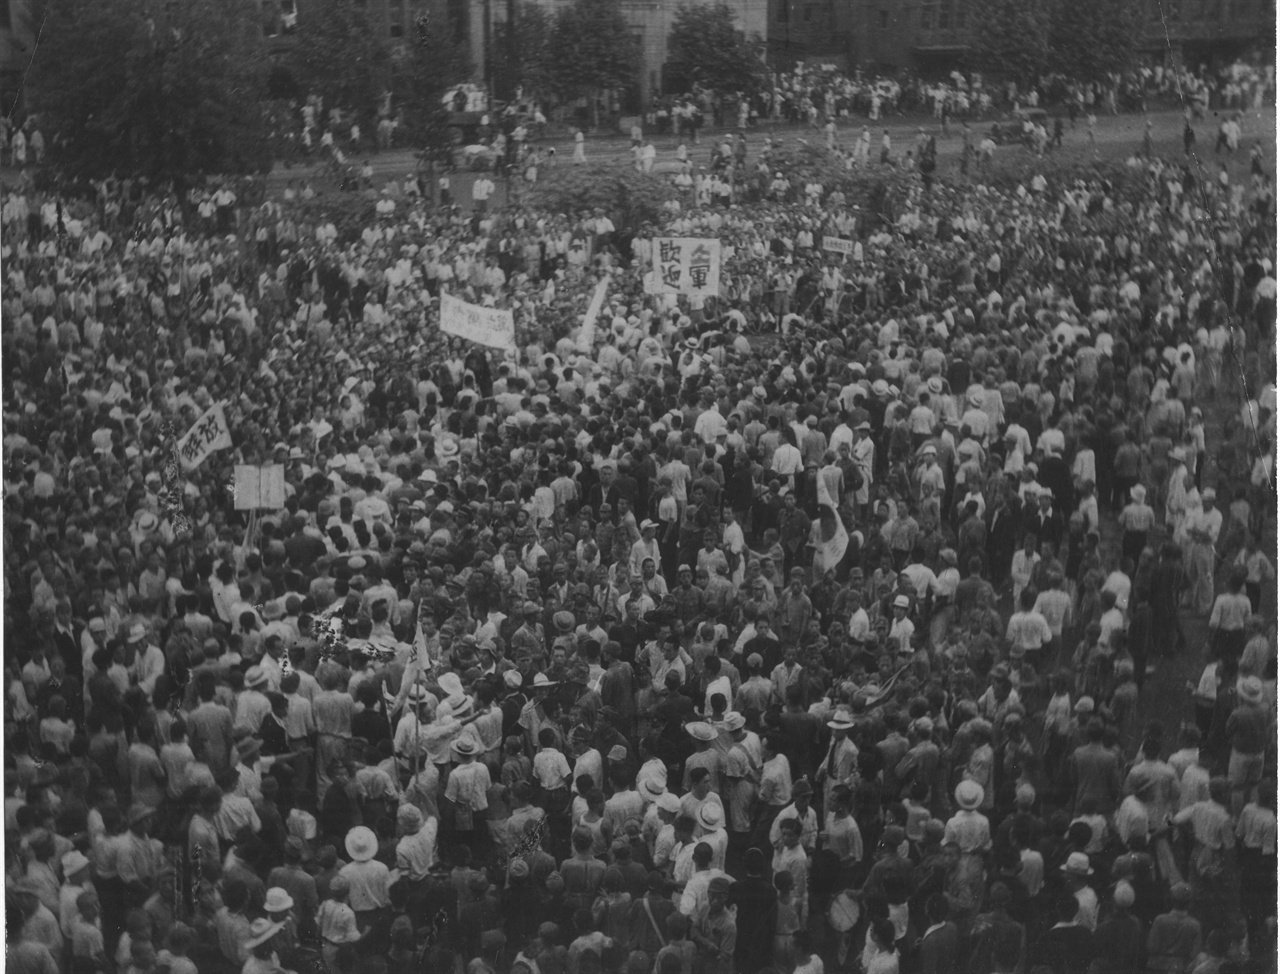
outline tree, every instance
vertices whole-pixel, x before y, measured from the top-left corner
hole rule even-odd
[[[1122,71],[1135,62],[1143,24],[1143,9],[1138,0],[1107,0],[1103,2],[1080,2],[1076,0],[1056,0],[1050,12],[1049,45],[1053,67],[1067,76],[1084,80],[1100,80],[1109,73]]]
[[[554,22],[544,9],[534,2],[516,3],[512,0],[508,19],[496,24],[494,39],[494,88],[499,98],[512,98],[517,87],[523,87],[526,93],[546,91],[554,87],[554,73],[551,68],[550,45]]]
[[[296,32],[297,42],[290,56],[290,64],[299,85],[305,93],[322,95],[326,109],[334,107],[353,112],[369,121],[375,115],[381,96],[390,83],[391,63],[389,54],[366,17],[364,9],[349,0],[311,0],[300,9]]]
[[[451,39],[447,31],[435,29],[430,20],[424,16],[415,25],[412,43],[399,47],[392,52],[392,81],[395,103],[402,111],[403,126],[399,137],[424,150],[432,157],[440,156],[450,144],[447,121],[449,113],[442,100],[447,89],[469,78],[470,68],[467,48]]]
[[[760,56],[762,45],[758,38],[747,39],[736,27],[732,10],[725,2],[712,5],[682,5],[677,8],[669,40],[668,69],[690,85],[695,82],[720,94],[739,92],[752,94],[762,87],[768,76],[767,69]]]
[[[968,53],[968,60],[971,67],[992,78],[1012,80],[1021,83],[1029,82],[1049,70],[1049,14],[1046,0],[973,0],[970,16],[973,40]]]
[[[43,36],[32,61],[29,88],[32,104],[47,121],[50,161],[68,175],[91,177],[117,172],[181,179],[192,173],[265,171],[270,165],[266,125],[259,106],[265,81],[266,58],[257,6],[250,0],[187,0],[173,5],[154,0],[48,0],[42,12]]]
[[[603,91],[627,88],[635,83],[640,69],[639,42],[623,16],[619,0],[575,0],[558,12],[552,29],[548,51],[554,87],[567,98],[587,97],[591,104],[593,123],[598,125],[598,97]]]
[[[540,169],[538,181],[525,195],[525,203],[535,209],[574,215],[600,207],[610,214],[620,232],[632,234],[647,224],[658,225],[662,220],[665,203],[675,197],[676,192],[669,180],[652,173],[640,173],[631,168],[618,169],[578,166],[560,166]]]

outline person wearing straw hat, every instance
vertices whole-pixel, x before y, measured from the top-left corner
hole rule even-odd
[[[380,920],[390,906],[390,887],[393,877],[387,866],[374,858],[378,851],[378,838],[372,830],[364,826],[357,826],[349,830],[344,840],[344,848],[351,861],[340,870],[338,875],[346,880],[349,888],[349,903],[356,916],[360,929],[366,930]]]
[[[851,713],[842,707],[837,709],[825,724],[831,732],[830,741],[826,755],[816,771],[816,779],[823,787],[823,808],[829,812],[833,806],[833,793],[836,788],[843,786],[855,789],[858,779],[858,748],[850,736],[855,724]]]
[[[94,889],[90,875],[91,860],[78,850],[74,849],[62,855],[60,860],[64,881],[59,890],[59,909],[58,913],[59,925],[64,937],[69,941],[72,937],[72,923],[79,911],[76,902],[79,895],[85,891]]]
[[[488,790],[492,786],[488,768],[476,759],[479,749],[475,742],[468,738],[460,738],[451,745],[458,762],[450,774],[444,794],[453,812],[453,831],[455,840],[471,845],[473,849],[489,835],[477,817],[488,809]]]
[[[277,974],[282,971],[277,950],[277,937],[284,928],[284,924],[264,916],[254,920],[250,927],[249,937],[245,942],[245,947],[249,952],[249,956],[241,970],[243,974]]]

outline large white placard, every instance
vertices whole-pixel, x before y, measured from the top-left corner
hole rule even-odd
[[[455,335],[486,346],[502,349],[512,349],[516,348],[514,319],[511,311],[474,305],[442,292],[440,326],[443,332]]]
[[[720,288],[721,243],[716,239],[659,237],[652,240],[653,266],[652,293],[718,296]]]
[[[234,473],[234,507],[238,510],[255,510],[260,509],[279,510],[284,507],[286,498],[283,466],[273,464],[259,467],[250,465],[236,465]]]

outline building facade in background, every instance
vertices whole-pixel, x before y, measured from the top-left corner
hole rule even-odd
[[[906,69],[937,77],[962,66],[974,28],[969,0],[727,0],[741,31],[764,40],[774,70],[789,70],[798,61],[831,63],[843,70],[888,73]],[[1144,0],[1148,5],[1142,50],[1155,61],[1218,65],[1272,43],[1275,32],[1275,0]],[[552,15],[571,0],[346,0],[361,9],[389,46],[412,41],[419,18],[468,47],[475,80],[484,84],[499,53],[494,50],[495,27],[506,20],[516,3],[537,3]],[[673,86],[665,75],[669,37],[679,3],[709,3],[715,0],[621,0],[622,11],[643,52],[640,74],[626,100],[635,108],[646,105]],[[19,102],[22,79],[33,54],[38,26],[32,21],[33,0],[0,0],[0,112],[10,113]],[[260,0],[264,33],[273,52],[282,53],[294,42],[293,33],[312,0]]]
[[[886,73],[906,69],[930,75],[943,75],[962,65],[974,30],[969,0],[769,0],[768,46],[771,63],[780,70],[800,61],[831,62],[842,68]],[[1274,39],[1274,0],[1148,0],[1141,48],[1144,54],[1161,61],[1196,65],[1225,63],[1260,46],[1270,46]]]

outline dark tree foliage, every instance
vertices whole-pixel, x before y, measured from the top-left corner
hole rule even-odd
[[[439,156],[449,144],[448,123],[449,112],[442,102],[443,95],[449,88],[467,79],[470,72],[468,53],[464,46],[455,42],[446,30],[423,16],[416,24],[408,43],[394,50],[391,58],[393,87],[396,105],[402,109],[404,126],[398,137],[403,142],[428,151],[433,156]]]
[[[305,93],[322,95],[326,109],[333,107],[354,112],[365,123],[372,122],[381,97],[390,82],[391,60],[389,53],[367,18],[364,8],[348,0],[310,0],[300,10],[296,32],[297,41],[289,58],[290,67],[299,86]]]
[[[669,39],[668,67],[678,77],[722,94],[738,92],[753,94],[765,84],[768,78],[768,70],[761,58],[762,42],[757,38],[747,39],[735,25],[733,11],[724,2],[711,5],[681,6],[677,9]]]
[[[549,53],[553,85],[559,93],[568,98],[589,97],[594,113],[597,94],[606,90],[627,88],[634,83],[640,68],[640,51],[638,39],[624,18],[619,0],[576,0],[559,11],[551,31]]]
[[[516,88],[521,86],[526,94],[538,94],[552,91],[556,85],[550,52],[554,20],[544,9],[533,2],[515,3],[509,3],[507,18],[496,25],[494,36],[494,86],[497,97],[507,100],[513,98]]]
[[[1144,15],[1141,0],[1109,0],[1099,3],[1076,0],[1055,0],[1050,13],[1049,36],[1050,62],[1053,69],[1070,77],[1086,80],[1100,80],[1110,73],[1122,71],[1134,63],[1143,27]]]
[[[968,52],[969,66],[992,78],[1028,83],[1051,69],[1049,38],[1050,13],[1047,0],[972,0],[970,11],[972,42]]]
[[[33,60],[27,88],[31,103],[45,121],[51,164],[72,177],[94,177],[116,172],[168,178],[198,173],[239,173],[265,170],[270,165],[266,127],[259,104],[267,71],[258,7],[249,0],[183,0],[169,5],[158,0],[47,0],[40,12],[45,27]]]

